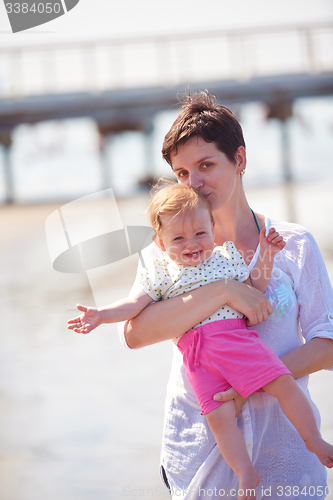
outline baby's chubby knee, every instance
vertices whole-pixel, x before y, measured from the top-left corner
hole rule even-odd
[[[268,394],[273,396],[278,397],[280,393],[285,393],[293,388],[295,384],[297,384],[292,376],[292,375],[287,374],[283,374],[264,386],[263,387],[264,391]]]
[[[211,411],[205,414],[206,418],[207,418],[208,422],[219,422],[220,424],[224,422],[228,423],[236,418],[236,413],[234,401],[230,400],[221,404],[217,407]]]

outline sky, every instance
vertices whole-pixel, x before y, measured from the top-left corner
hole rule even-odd
[[[207,30],[217,28],[237,28],[245,26],[291,23],[309,23],[322,21],[333,20],[333,0],[206,0],[169,0],[165,2],[153,0],[80,0],[77,6],[65,15],[38,27],[18,33],[13,34],[7,17],[4,3],[0,2],[0,44],[27,42],[42,43],[46,40],[59,40],[67,38],[104,37],[114,37],[185,31]]]

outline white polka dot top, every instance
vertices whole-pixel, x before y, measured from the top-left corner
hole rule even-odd
[[[202,263],[195,266],[188,266],[178,265],[174,262],[165,254],[160,258],[156,258],[145,267],[141,269],[140,284],[141,288],[155,301],[168,299],[202,286],[213,281],[227,278],[243,282],[249,275],[249,270],[244,260],[236,248],[233,242],[227,241],[223,245],[215,248],[211,256]],[[224,319],[243,318],[243,314],[228,306],[223,306],[208,318],[200,323],[201,324]]]

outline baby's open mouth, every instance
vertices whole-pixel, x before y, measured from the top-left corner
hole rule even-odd
[[[183,255],[184,258],[192,259],[196,259],[200,258],[201,254],[202,254],[202,250],[194,252],[189,252]]]

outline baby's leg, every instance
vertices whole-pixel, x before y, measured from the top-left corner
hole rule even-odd
[[[263,387],[264,391],[278,399],[281,408],[286,416],[294,426],[304,441],[308,450],[316,454],[319,459],[326,467],[333,468],[333,446],[322,439],[309,401],[295,380],[289,375],[282,375]]]
[[[222,404],[218,407],[205,415],[209,425],[215,437],[219,450],[228,464],[239,478],[239,487],[238,500],[256,499],[255,490],[256,486],[260,483],[260,475],[255,469],[249,457],[242,433],[236,424],[235,415],[235,410],[234,401],[231,400]]]

